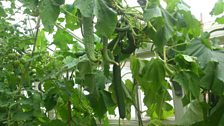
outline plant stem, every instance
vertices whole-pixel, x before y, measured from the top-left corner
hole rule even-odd
[[[35,50],[38,37],[39,30],[40,24],[40,17],[38,17],[38,19],[36,27],[36,33],[34,39],[34,43],[31,56],[32,58],[34,55]]]
[[[67,104],[68,112],[68,126],[71,126],[71,116],[72,118],[71,113],[71,103],[69,99]]]
[[[65,28],[61,25],[59,24],[55,24],[56,27],[62,30],[63,30],[68,33],[80,43],[83,44],[83,42],[81,38],[80,38],[69,30]]]
[[[189,42],[184,42],[186,43],[181,43],[171,46],[167,47],[167,49],[172,49],[172,48],[180,46],[189,44]]]
[[[208,33],[210,34],[214,32],[220,31],[224,30],[224,26],[223,28],[218,28],[211,31]]]
[[[135,107],[137,111],[138,121],[139,126],[143,126],[143,124],[141,116],[140,104],[139,99],[140,101],[139,96],[138,89],[139,91],[138,87],[139,87],[137,82],[134,78],[134,84],[136,87],[136,103],[137,105]]]

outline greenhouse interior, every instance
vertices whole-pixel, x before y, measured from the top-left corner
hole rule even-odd
[[[0,126],[224,126],[224,0],[0,0]]]

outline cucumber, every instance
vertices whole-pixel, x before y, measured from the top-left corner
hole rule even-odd
[[[135,38],[134,37],[131,31],[128,31],[127,33],[127,37],[128,41],[127,39],[128,44],[126,48],[122,48],[124,47],[122,45],[121,52],[124,54],[130,54],[134,52],[136,48]]]
[[[96,57],[95,56],[94,41],[94,34],[93,21],[93,17],[84,17],[83,15],[82,19],[83,27],[83,39],[85,47],[85,49],[87,56],[88,57],[90,61],[95,62],[97,62],[98,61]]]
[[[125,96],[124,91],[122,86],[121,73],[121,69],[119,65],[115,65],[114,63],[113,68],[113,76],[112,83],[114,87],[115,95],[117,101],[119,113],[120,118],[123,118],[121,119],[125,118],[126,114],[125,107]],[[120,60],[120,56],[118,55],[116,57],[115,55],[115,60],[118,64]]]
[[[106,37],[102,37],[101,39],[103,43],[103,49],[102,53],[103,59],[107,62],[117,65],[119,65],[119,64],[110,58],[108,54],[108,48],[107,50],[108,46],[108,38]]]

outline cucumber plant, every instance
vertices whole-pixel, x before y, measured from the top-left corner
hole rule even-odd
[[[187,5],[181,0],[173,0],[165,1],[165,7],[160,4],[161,0],[137,0],[138,6],[130,6],[129,1],[121,0],[74,0],[72,4],[68,4],[63,0],[54,1],[50,0],[9,0],[0,2],[0,114],[0,126],[7,126],[37,125],[46,126],[66,125],[71,126],[95,126],[100,124],[109,125],[109,115],[114,115],[119,118],[131,120],[132,106],[137,111],[139,126],[143,125],[141,118],[143,114],[150,117],[149,125],[162,125],[164,119],[175,115],[175,107],[169,103],[175,98],[168,92],[174,88],[174,94],[181,99],[185,111],[177,118],[175,125],[223,125],[224,102],[223,91],[224,78],[223,63],[224,55],[223,48],[217,39],[210,39],[211,34],[224,28],[216,29],[209,32],[202,32],[201,24],[191,13]],[[217,16],[216,23],[223,24],[222,16],[224,3],[218,0],[210,14]],[[141,101],[136,93],[137,88],[144,93],[143,104],[147,107],[141,111],[138,101]],[[123,65],[130,63],[131,75],[130,79],[125,79],[129,73],[123,73]],[[152,56],[150,60],[141,58],[142,54],[139,49],[147,50],[142,56]],[[18,12],[22,15],[17,24],[13,21]],[[83,39],[75,32],[81,29]],[[49,36],[53,36],[51,41]]]

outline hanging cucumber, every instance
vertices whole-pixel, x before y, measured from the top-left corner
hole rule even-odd
[[[88,57],[90,61],[95,62],[97,62],[98,61],[95,56],[94,45],[94,34],[93,21],[93,17],[84,17],[83,15],[82,19],[83,29],[83,39],[85,47],[85,49],[87,56]]]
[[[101,40],[103,43],[103,49],[102,53],[103,59],[107,62],[117,65],[119,65],[119,64],[110,58],[108,54],[108,48],[107,50],[108,46],[108,38],[106,37],[102,37]]]
[[[109,43],[107,48],[111,50],[115,47],[113,46],[117,46],[115,45],[120,43],[121,40],[122,42],[122,40],[125,36],[125,32],[121,32]]]
[[[128,31],[127,33],[127,37],[128,41],[127,39],[128,44],[127,44],[126,48],[123,48],[123,44],[122,47],[121,52],[124,54],[130,54],[134,52],[136,48],[135,38],[134,37],[131,31]]]
[[[122,85],[121,74],[121,70],[120,66],[116,65],[113,65],[113,78],[112,83],[114,87],[115,95],[117,100],[119,113],[120,118],[123,118],[121,119],[125,118],[126,114],[125,108],[125,104],[124,91]],[[115,60],[118,64],[120,60],[120,56],[118,55],[116,57],[115,55]]]

